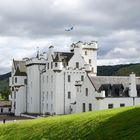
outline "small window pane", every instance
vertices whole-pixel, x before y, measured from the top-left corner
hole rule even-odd
[[[89,103],[89,111],[92,111],[92,105],[93,104]]]
[[[69,74],[68,77],[68,82],[71,82],[71,78]]]
[[[88,88],[85,89],[86,95],[87,97],[88,95]]]
[[[76,62],[76,68],[79,68],[79,62]]]
[[[71,99],[71,92],[68,92],[68,99]]]
[[[122,103],[121,102],[120,107],[125,107],[125,105],[126,104]]]
[[[83,108],[83,112],[87,111],[86,110],[85,105],[85,103],[82,104]]]
[[[113,104],[108,104],[108,109],[109,109],[113,108]]]

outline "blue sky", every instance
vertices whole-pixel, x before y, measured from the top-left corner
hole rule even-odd
[[[54,45],[56,50],[63,50],[68,51],[70,46],[73,42],[84,41],[88,42],[94,40],[98,41],[99,46],[98,55],[98,65],[110,65],[126,63],[136,63],[140,62],[140,57],[139,53],[140,49],[139,45],[140,41],[140,19],[139,21],[140,13],[140,1],[138,0],[96,0],[71,0],[69,1],[63,0],[5,0],[0,0],[0,74],[8,72],[11,70],[12,59],[21,59],[24,57],[29,57],[34,55],[39,47],[41,51],[46,51],[50,45]],[[75,28],[70,32],[65,32],[65,29],[72,26]]]

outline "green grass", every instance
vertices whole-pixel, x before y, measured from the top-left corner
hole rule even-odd
[[[31,120],[18,122],[9,124],[1,124],[0,127],[0,140],[140,140],[140,106],[137,106],[133,107],[129,107],[114,109],[100,111],[84,113],[78,114],[61,116],[55,117],[51,117],[40,119]]]

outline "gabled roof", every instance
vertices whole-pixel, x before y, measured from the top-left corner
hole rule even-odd
[[[15,76],[27,76],[26,72],[20,72],[19,68],[18,66],[14,75]]]
[[[13,62],[15,70],[18,68],[19,68],[20,72],[26,72],[26,62],[25,61],[21,61],[13,60]]]
[[[129,88],[129,77],[113,76],[88,76],[92,84],[97,91],[102,92],[100,91],[105,90],[106,97],[110,96],[113,97],[118,97],[120,96],[127,97],[130,95],[128,94]],[[140,96],[140,88],[139,90],[140,86],[139,87],[140,83],[140,78],[138,77],[137,76],[136,81],[138,96]]]
[[[68,63],[74,54],[75,53],[67,52],[54,52],[54,62],[64,62]]]
[[[117,77],[113,76],[89,76],[90,79],[92,83],[96,89],[97,90],[102,86],[100,85],[108,84],[112,85],[119,84],[123,84],[124,87],[128,87],[129,83],[129,77],[123,77],[115,76]]]

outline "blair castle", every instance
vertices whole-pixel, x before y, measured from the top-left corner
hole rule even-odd
[[[134,72],[127,77],[107,76],[97,76],[97,55],[98,45],[96,41],[92,41],[88,43],[80,41],[76,43],[71,45],[69,52],[58,52],[54,51],[54,47],[50,45],[48,52],[41,54],[38,52],[36,57],[32,58],[24,58],[22,61],[13,59],[11,76],[9,81],[9,85],[11,90],[11,94],[8,99],[12,102],[12,111],[17,117],[24,113],[48,114],[53,115],[58,114],[67,114],[105,109],[117,107],[130,106],[140,104],[140,78],[135,76]]]

